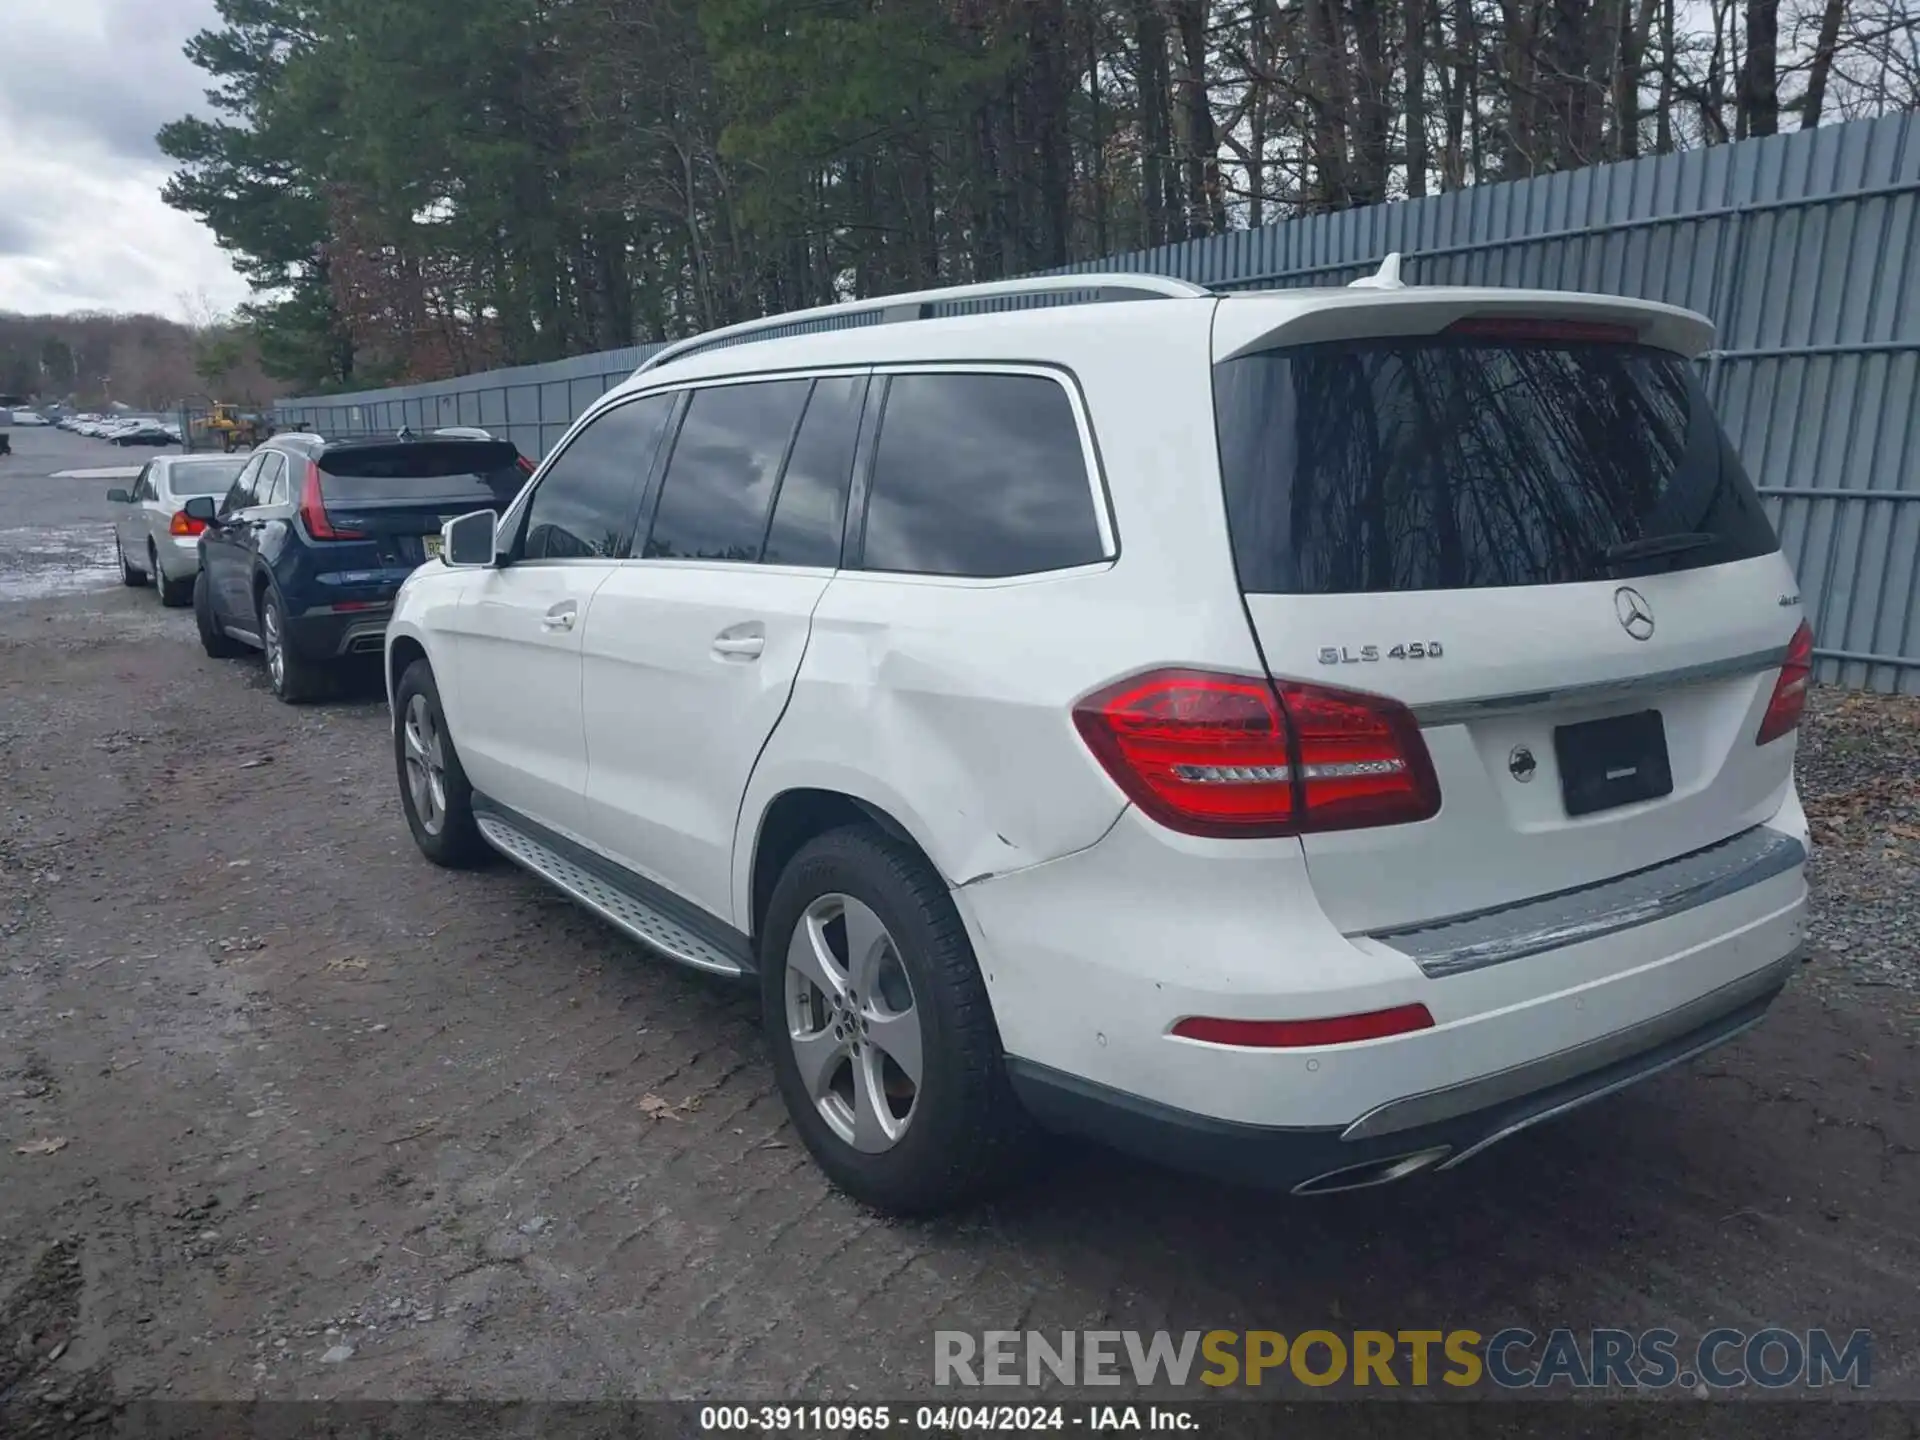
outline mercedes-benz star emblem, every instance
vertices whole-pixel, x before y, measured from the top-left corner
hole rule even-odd
[[[1617,618],[1628,635],[1638,641],[1648,640],[1654,633],[1655,623],[1651,608],[1643,595],[1632,586],[1622,586],[1615,590],[1614,598]]]
[[[1536,759],[1527,746],[1515,746],[1509,754],[1509,771],[1519,783],[1528,783],[1534,776],[1537,769]]]

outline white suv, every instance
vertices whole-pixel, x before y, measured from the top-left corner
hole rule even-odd
[[[1788,564],[1693,371],[1711,326],[1690,311],[1601,295],[1399,286],[1393,263],[1359,287],[1223,295],[1154,275],[1081,276],[969,287],[759,321],[673,345],[589,409],[504,513],[461,517],[399,596],[386,647],[402,804],[421,850],[449,866],[499,850],[675,961],[758,981],[777,1082],[811,1153],[845,1190],[897,1212],[957,1203],[1003,1169],[1031,1128],[1078,1132],[1182,1166],[1314,1194],[1451,1167],[1501,1138],[1698,1053],[1756,1022],[1785,982],[1803,935],[1808,837],[1792,769],[1813,644]]]

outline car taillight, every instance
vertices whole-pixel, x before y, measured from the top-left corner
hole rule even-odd
[[[1414,822],[1439,812],[1439,788],[1424,741],[1410,711],[1385,697],[1254,677],[1172,669],[1136,676],[1090,696],[1074,708],[1075,724],[1089,748],[1121,789],[1153,819],[1183,833],[1231,837],[1276,836]]]
[[[1216,1044],[1246,1048],[1289,1048],[1343,1044],[1415,1032],[1434,1027],[1434,1019],[1425,1004],[1414,1003],[1377,1011],[1332,1017],[1281,1021],[1188,1016],[1173,1026],[1174,1036]]]
[[[1810,625],[1803,620],[1792,638],[1758,732],[1756,744],[1764,745],[1797,729],[1803,718],[1813,662],[1814,637]]]
[[[516,456],[516,462],[523,475],[531,477],[537,466],[534,461],[523,455]]]
[[[365,532],[335,527],[325,510],[321,486],[321,473],[317,464],[309,461],[298,507],[301,519],[310,536],[317,541],[365,539]]]
[[[183,511],[176,511],[169,522],[169,534],[173,536],[190,537],[200,535],[206,528],[205,522],[189,516]]]

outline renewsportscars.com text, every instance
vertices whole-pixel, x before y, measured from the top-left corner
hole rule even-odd
[[[1263,1331],[937,1331],[934,1337],[935,1386],[1236,1386],[1286,1385],[1394,1388],[1495,1386],[1506,1389],[1816,1388],[1844,1385],[1863,1390],[1871,1385],[1872,1335],[1864,1330],[1714,1329],[1689,1342],[1670,1329],[1556,1328],[1543,1334],[1512,1326],[1487,1334],[1469,1329]]]

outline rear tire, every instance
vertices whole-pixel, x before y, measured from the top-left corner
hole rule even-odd
[[[474,869],[489,861],[493,852],[480,834],[472,810],[472,792],[448,728],[430,664],[425,658],[414,661],[405,671],[393,695],[393,747],[403,811],[420,852],[434,864],[451,869]]]
[[[156,553],[150,549],[149,554],[151,568],[150,573],[162,606],[170,608],[179,608],[191,603],[194,585],[193,577],[169,578],[159,564]]]
[[[146,574],[129,563],[119,539],[116,539],[116,551],[119,562],[123,586],[130,588],[139,588],[146,584],[148,578]]]
[[[207,576],[204,570],[196,574],[193,582],[192,599],[197,629],[205,652],[212,659],[229,659],[241,655],[247,647],[221,630],[214,618]]]
[[[770,900],[759,943],[764,1027],[778,1084],[795,1128],[828,1177],[851,1196],[884,1211],[907,1216],[965,1206],[1006,1181],[1026,1154],[1032,1128],[1009,1085],[1001,1043],[979,966],[946,886],[916,848],[870,826],[832,830],[806,845],[782,873]]]
[[[270,586],[261,592],[259,599],[260,631],[270,684],[276,697],[287,704],[303,704],[331,694],[333,677],[326,668],[300,655],[290,644],[284,607]]]

